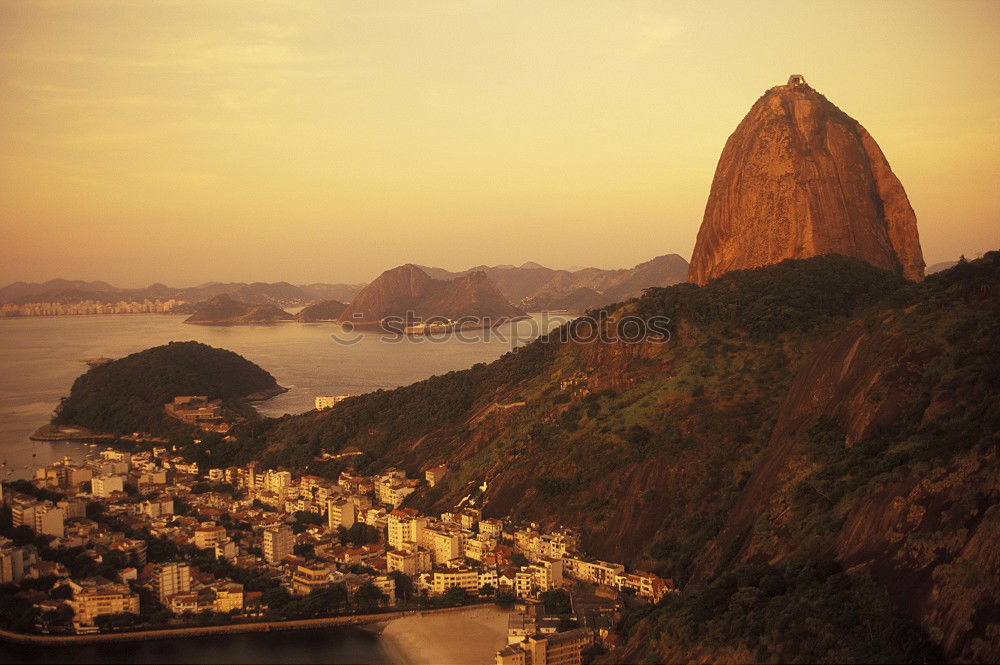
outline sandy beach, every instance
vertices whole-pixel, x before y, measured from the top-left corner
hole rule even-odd
[[[433,664],[487,664],[495,662],[495,652],[506,645],[507,619],[509,612],[492,605],[467,608],[467,610],[443,614],[405,617],[388,623],[382,634],[383,645],[392,662],[406,665]]]

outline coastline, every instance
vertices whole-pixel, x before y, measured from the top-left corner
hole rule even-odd
[[[386,624],[385,628],[378,631],[379,635],[385,639],[388,627],[397,622],[412,619],[416,625],[433,620],[435,625],[448,623],[448,614],[463,615],[472,612],[494,609],[504,612],[494,605],[484,606],[468,606],[423,610],[406,610],[364,615],[352,615],[300,620],[268,622],[255,622],[217,626],[187,626],[150,630],[84,635],[49,635],[21,633],[0,629],[0,643],[8,643],[38,646],[78,646],[99,644],[170,640],[216,635],[232,635],[248,633],[262,633],[377,624]],[[420,651],[415,651],[411,645],[404,645],[399,654],[407,658],[427,662]],[[506,622],[502,625],[506,631]]]
[[[434,663],[440,665],[488,665],[494,663],[496,652],[506,646],[507,621],[510,611],[491,604],[459,608],[463,610],[444,616],[429,612],[424,612],[394,620],[388,623],[380,632],[381,643],[391,662],[403,665],[417,665],[421,663]]]
[[[118,440],[123,440],[138,443],[168,443],[167,439],[155,437],[146,438],[142,437],[118,436],[108,433],[94,432],[86,428],[77,426],[59,426],[52,423],[47,423],[34,431],[28,438],[33,441],[40,442],[63,442],[88,443],[106,443]]]
[[[169,443],[169,439],[158,437],[135,437],[127,435],[119,436],[109,433],[95,432],[84,427],[72,425],[61,426],[50,422],[38,428],[27,437],[32,441],[41,442],[70,442],[86,444],[97,443],[106,443],[118,440],[136,443],[151,443],[162,444]],[[253,404],[267,401],[279,395],[286,393],[290,389],[276,384],[273,388],[249,394],[239,399],[248,404]]]

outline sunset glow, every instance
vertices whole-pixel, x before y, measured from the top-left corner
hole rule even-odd
[[[6,0],[0,7],[0,280],[103,279],[124,287],[159,281],[182,286],[207,280],[368,281],[389,267],[408,262],[452,268],[533,260],[552,266],[624,267],[667,252],[690,256],[719,154],[727,137],[762,92],[797,72],[870,131],[884,151],[914,207],[928,265],[997,246],[1000,90],[999,2],[884,3],[514,2],[369,2],[194,0]]]

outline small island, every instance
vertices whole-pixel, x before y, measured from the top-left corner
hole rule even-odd
[[[257,414],[249,402],[264,400],[286,391],[268,372],[234,352],[191,341],[169,343],[95,366],[76,379],[68,396],[62,399],[50,424],[32,434],[34,440],[88,440],[118,438],[137,440],[157,440],[204,430],[225,433],[233,424],[256,418]],[[191,415],[192,410],[201,412],[196,417]]]
[[[193,314],[183,321],[184,323],[202,325],[241,325],[264,324],[295,320],[295,316],[272,304],[250,304],[239,301],[226,294],[222,294],[211,299],[195,305]]]

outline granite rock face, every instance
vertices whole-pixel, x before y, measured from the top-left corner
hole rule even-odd
[[[904,190],[874,139],[859,123],[805,83],[801,77],[793,76],[786,85],[773,87],[758,100],[728,140],[719,161],[689,269],[688,280],[701,285],[729,271],[754,268],[790,259],[836,253],[861,259],[881,268],[896,271],[911,280],[921,280],[925,274],[915,215]]]

